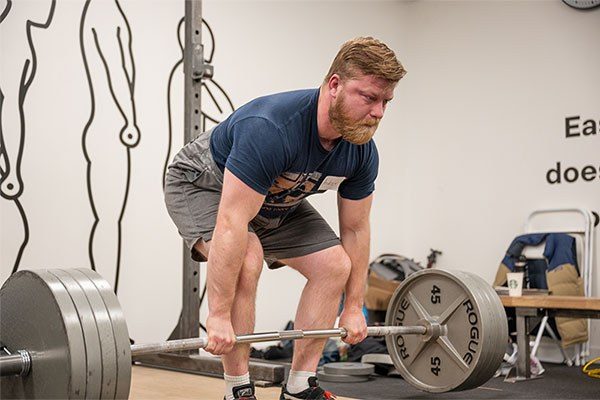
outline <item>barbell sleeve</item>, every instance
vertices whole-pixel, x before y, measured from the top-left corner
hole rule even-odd
[[[0,376],[16,375],[20,375],[24,376],[28,374],[30,369],[31,363],[31,358],[28,351],[20,350],[15,353],[7,355],[0,356]]]
[[[335,337],[344,337],[348,334],[344,328],[335,328],[333,329],[309,330],[295,330],[279,331],[256,333],[236,336],[236,343],[248,343],[265,342],[281,340],[311,339]],[[207,337],[195,338],[172,340],[160,342],[143,344],[135,344],[131,346],[131,355],[135,356],[165,352],[183,351],[204,348],[207,344]],[[425,334],[427,330],[425,326],[371,326],[367,327],[368,336],[381,336],[405,334]]]
[[[419,334],[423,335],[427,333],[427,327],[419,325],[414,326],[370,326],[367,328],[368,336],[387,336],[391,335],[412,334]]]

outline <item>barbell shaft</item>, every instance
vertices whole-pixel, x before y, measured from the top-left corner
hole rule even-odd
[[[242,335],[236,336],[236,343],[251,343],[284,340],[309,339],[336,337],[344,337],[348,334],[344,328],[333,328],[335,329],[312,330],[294,330],[267,332]],[[207,343],[207,337],[195,338],[173,340],[154,343],[131,345],[131,352],[132,356],[165,352],[181,351],[198,349],[206,347]],[[404,334],[425,334],[427,330],[425,326],[420,326],[369,326],[367,329],[368,336],[382,336]]]
[[[313,339],[335,337],[346,337],[347,331],[343,328],[335,328],[333,329],[311,330],[293,330],[266,332],[242,335],[236,336],[236,343],[249,343],[264,342],[282,340]],[[207,344],[207,337],[201,338],[193,338],[173,340],[151,343],[131,345],[131,355],[135,356],[165,352],[184,351],[205,348]],[[2,376],[19,374],[26,374],[29,370],[28,366],[29,360],[28,354],[26,351],[21,354],[16,354],[0,357],[0,373]],[[424,326],[371,326],[367,327],[367,336],[381,336],[405,334],[425,334],[428,329]],[[25,358],[23,354],[27,355]]]

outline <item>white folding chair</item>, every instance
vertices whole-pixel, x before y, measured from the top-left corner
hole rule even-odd
[[[595,242],[594,229],[598,224],[598,214],[589,210],[581,208],[557,208],[536,210],[530,213],[525,224],[525,233],[564,233],[574,236],[577,244],[581,243],[581,256],[577,258],[583,262],[579,263],[580,273],[584,283],[584,296],[592,296],[592,280],[594,268],[594,247]],[[535,356],[540,344],[543,332],[546,331],[558,346],[565,361],[570,367],[574,362],[569,358],[561,345],[555,333],[548,323],[548,317],[543,317],[537,332],[535,340],[532,346],[531,355]],[[579,344],[575,356],[575,365],[579,366],[584,364],[589,354],[589,339],[587,343]],[[544,258],[540,251],[543,246],[525,248],[524,255],[528,258]],[[590,335],[590,324],[588,320],[588,338]]]

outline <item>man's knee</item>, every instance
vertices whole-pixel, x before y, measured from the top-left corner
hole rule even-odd
[[[344,286],[350,274],[352,266],[350,258],[342,246],[338,245],[327,249],[322,260],[322,265],[319,265],[317,268],[326,278],[334,283],[338,283],[342,287]]]

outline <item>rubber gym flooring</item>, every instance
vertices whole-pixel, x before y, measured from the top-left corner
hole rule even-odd
[[[513,384],[503,382],[503,378],[493,378],[481,387],[469,391],[432,394],[419,391],[399,378],[377,377],[368,382],[349,384],[322,382],[322,386],[336,394],[340,399],[388,400],[397,399],[600,399],[600,379],[593,379],[583,374],[580,367],[573,367],[544,363],[546,371],[542,378]],[[223,381],[219,379],[177,372],[134,366],[130,399],[138,400],[147,399],[222,399]],[[257,388],[257,396],[259,400],[277,400],[280,392],[279,386],[270,388]]]
[[[546,370],[542,378],[518,383],[505,383],[502,377],[492,379],[479,388],[467,391],[432,394],[421,392],[399,378],[378,377],[371,382],[359,383],[348,386],[336,383],[327,383],[326,388],[339,395],[368,400],[409,399],[600,399],[600,379],[591,378],[581,372],[581,367],[570,367],[563,365],[544,363],[543,365]]]

